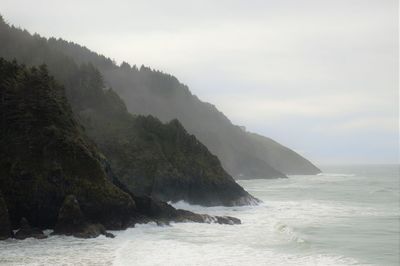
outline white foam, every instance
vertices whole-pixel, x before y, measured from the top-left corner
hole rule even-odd
[[[237,225],[202,224],[194,223],[172,223],[171,226],[159,227],[154,223],[139,225],[125,231],[113,232],[117,238],[109,239],[104,237],[83,240],[70,237],[51,236],[44,240],[29,239],[24,241],[8,240],[0,243],[0,265],[115,265],[119,266],[132,265],[249,265],[361,265],[359,261],[346,253],[340,248],[321,249],[316,243],[319,235],[310,234],[310,228],[318,228],[312,232],[316,234],[329,226],[346,225],[346,221],[355,218],[367,219],[371,217],[377,218],[391,215],[398,218],[399,210],[377,208],[381,205],[358,204],[355,202],[341,201],[341,197],[331,199],[324,194],[332,187],[347,188],[347,180],[356,178],[342,175],[321,176],[297,176],[292,178],[279,180],[263,180],[241,181],[249,191],[254,191],[254,195],[265,201],[257,206],[227,207],[218,206],[209,208],[190,204],[182,201],[172,204],[178,208],[211,215],[228,215],[240,218],[243,224]],[[386,193],[387,188],[376,188],[376,194]],[[329,246],[325,241],[329,236],[323,235],[324,246]],[[398,232],[391,228],[390,235]],[[370,197],[370,189],[364,192]]]
[[[351,174],[335,173],[320,173],[318,174],[317,175],[317,176],[332,177],[354,177],[355,175],[356,174]]]

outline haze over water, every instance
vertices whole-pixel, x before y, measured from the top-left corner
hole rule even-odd
[[[205,213],[231,215],[241,219],[243,224],[232,226],[224,225],[187,223],[161,227],[151,224],[137,226],[126,231],[115,232],[117,237],[113,239],[100,238],[85,240],[69,237],[51,236],[45,240],[28,239],[23,241],[8,240],[3,243],[0,252],[0,265],[52,265],[56,264],[73,265],[218,265],[399,265],[399,165],[376,166],[347,166],[323,167],[324,173],[317,176],[292,176],[288,179],[238,181],[242,186],[251,193],[265,202],[259,206],[243,207],[221,207],[207,208],[180,203],[174,205],[178,207]]]

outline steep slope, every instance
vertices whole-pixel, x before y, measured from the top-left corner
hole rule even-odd
[[[213,105],[202,101],[196,96],[192,94],[187,86],[181,83],[173,76],[143,66],[138,69],[136,66],[131,66],[125,62],[118,66],[111,60],[76,44],[58,39],[49,39],[49,44],[53,49],[72,57],[78,62],[85,63],[90,62],[96,66],[104,76],[106,84],[114,88],[124,99],[130,112],[136,114],[153,115],[165,122],[177,118],[190,133],[195,135],[198,139],[208,147],[211,152],[219,157],[224,167],[234,176],[267,178],[284,177],[284,174],[315,174],[321,171],[309,161],[290,149],[274,141],[265,140],[260,148],[252,132],[244,132],[241,127],[233,125],[230,120]]]
[[[194,134],[212,153],[218,156],[224,168],[233,176],[245,178],[271,178],[286,177],[283,173],[275,169],[262,157],[258,157],[254,149],[253,144],[249,139],[246,132],[243,132],[241,128],[232,124],[228,118],[211,104],[203,102],[190,92],[187,86],[180,83],[175,77],[143,66],[139,69],[126,63],[118,66],[109,59],[104,57],[76,44],[54,39],[49,39],[49,44],[53,49],[70,56],[80,63],[93,63],[101,72],[105,79],[105,83],[113,88],[125,101],[130,112],[134,114],[153,115],[165,122],[175,119],[180,121],[190,134]]]
[[[133,193],[140,196],[152,196],[162,200],[171,201],[185,200],[191,203],[206,205],[241,205],[253,203],[257,201],[234,181],[232,177],[224,171],[217,157],[211,154],[195,137],[188,134],[178,121],[173,121],[165,125],[153,117],[134,116],[129,113],[124,103],[112,89],[105,89],[102,77],[98,70],[90,64],[77,65],[72,59],[51,46],[49,41],[36,35],[32,36],[27,32],[9,26],[3,22],[0,26],[0,35],[2,39],[0,46],[0,54],[10,58],[16,58],[28,65],[43,63],[48,64],[49,71],[66,87],[66,92],[74,112],[86,128],[86,132],[96,143],[109,160],[112,168],[121,182]]]
[[[34,65],[44,61],[51,65],[55,54],[60,58],[60,54],[79,63],[91,63],[100,70],[105,79],[106,85],[113,87],[118,94],[122,96],[127,105],[130,112],[135,114],[152,115],[166,122],[176,118],[180,121],[188,132],[195,135],[200,141],[206,145],[211,152],[219,157],[224,168],[232,175],[237,177],[264,178],[284,177],[284,174],[314,174],[320,171],[312,163],[293,151],[281,145],[274,145],[267,141],[263,144],[262,148],[258,147],[251,134],[232,124],[228,118],[209,103],[203,102],[190,92],[187,86],[180,83],[175,77],[143,66],[139,69],[126,63],[117,66],[113,61],[76,44],[59,39],[50,38],[46,40],[37,35],[31,37],[28,32],[15,29],[0,21],[0,33],[5,37],[1,44],[0,55],[11,59],[15,57]],[[35,55],[30,54],[32,49],[35,50]],[[58,67],[60,72],[64,71],[59,65]],[[68,69],[69,63],[64,67]]]
[[[254,133],[248,133],[248,136],[254,144],[255,150],[259,157],[265,158],[273,168],[278,169],[282,172],[289,175],[302,174],[317,174],[321,172],[320,170],[304,157],[299,156],[299,154],[285,147],[271,139]]]
[[[217,157],[211,154],[206,147],[197,140],[193,135],[189,135],[180,123],[176,120],[164,124],[154,117],[134,116],[128,112],[123,102],[112,89],[104,89],[100,73],[90,65],[82,65],[74,76],[74,83],[69,92],[74,111],[80,117],[80,121],[85,125],[86,132],[98,145],[100,149],[110,161],[111,166],[121,182],[134,194],[140,196],[151,196],[161,200],[170,201],[184,200],[190,203],[209,206],[220,205],[230,206],[251,204],[257,201],[235,182],[231,176],[224,171]]]
[[[135,208],[135,204],[131,197],[116,187],[108,178],[102,164],[103,157],[92,143],[83,135],[80,127],[73,118],[72,112],[66,100],[63,89],[49,76],[45,67],[31,69],[0,59],[0,183],[0,190],[4,197],[13,227],[17,226],[22,217],[26,217],[33,226],[50,227],[55,224],[59,208],[67,194],[74,194],[79,199],[83,212],[92,221],[104,224],[107,228],[120,228],[128,221]]]
[[[9,27],[4,21],[0,22],[0,34],[4,36],[3,41],[0,45],[0,55],[10,59],[15,57],[22,61],[33,65],[45,62],[56,67],[55,73],[69,72],[73,60],[79,63],[90,62],[99,68],[105,79],[105,83],[113,87],[127,102],[129,111],[136,114],[153,115],[165,122],[177,118],[190,133],[195,135],[200,141],[206,145],[211,152],[219,157],[223,166],[231,174],[238,177],[265,178],[284,177],[283,171],[289,167],[296,172],[297,166],[301,166],[302,172],[313,173],[316,167],[298,155],[294,156],[292,161],[283,161],[276,165],[282,166],[282,169],[274,169],[269,161],[282,160],[277,156],[268,151],[269,145],[262,145],[267,149],[260,153],[255,150],[254,143],[247,133],[242,131],[240,127],[234,125],[220,112],[212,105],[201,101],[174,77],[145,67],[137,68],[124,63],[120,66],[115,65],[112,60],[97,54],[81,46],[58,39],[44,39],[37,35],[31,36],[28,32]],[[278,154],[284,154],[289,150],[282,146]],[[58,65],[62,54],[64,57],[64,66]],[[273,154],[267,157],[262,154]]]

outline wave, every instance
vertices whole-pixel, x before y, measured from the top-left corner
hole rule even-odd
[[[320,173],[318,174],[317,175],[317,176],[332,177],[352,177],[356,176],[355,174],[351,174],[335,173]]]
[[[306,241],[296,233],[294,229],[288,225],[284,223],[279,221],[280,222],[276,222],[273,226],[273,230],[278,233],[283,234],[291,241],[299,243],[305,243]]]
[[[334,177],[353,177],[357,175],[353,174],[349,174],[333,173],[321,173],[317,174],[317,176],[321,176]]]

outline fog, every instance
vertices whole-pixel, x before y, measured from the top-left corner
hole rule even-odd
[[[1,0],[1,12],[7,21],[47,37],[56,36],[82,44],[119,62],[125,61],[138,65],[144,64],[174,75],[201,99],[212,103],[236,124],[243,125],[249,130],[272,138],[294,149],[317,163],[387,163],[398,162],[399,135],[398,88],[398,2],[389,0],[355,1],[351,0],[327,1],[104,1],[17,1]]]

